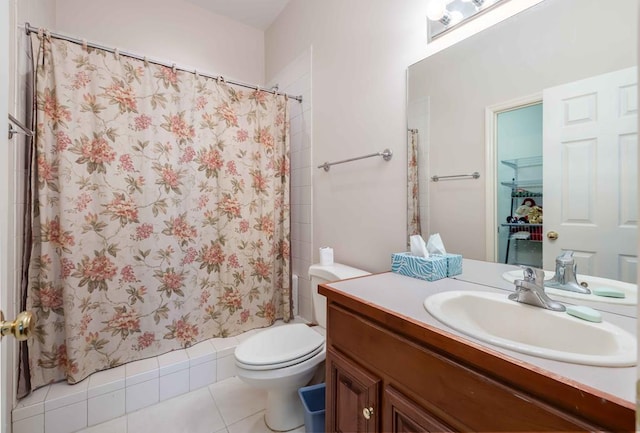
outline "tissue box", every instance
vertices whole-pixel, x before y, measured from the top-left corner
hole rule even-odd
[[[426,258],[412,255],[409,253],[394,253],[392,256],[392,272],[411,277],[429,281],[435,281],[447,277],[447,260],[445,256],[433,256]]]
[[[447,262],[447,277],[449,277],[457,275],[462,274],[462,255],[456,254],[451,254],[447,253],[447,254],[440,256],[446,258]]]

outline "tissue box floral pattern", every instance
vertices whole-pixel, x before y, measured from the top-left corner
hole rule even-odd
[[[447,259],[443,256],[432,256],[428,258],[414,256],[409,253],[394,253],[392,256],[392,272],[411,277],[429,281],[435,281],[447,277]]]

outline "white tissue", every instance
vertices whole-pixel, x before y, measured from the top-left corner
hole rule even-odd
[[[429,257],[429,253],[426,247],[424,239],[419,235],[411,235],[410,238],[411,255],[427,258]]]
[[[326,266],[334,264],[333,259],[333,249],[329,247],[321,247],[319,249],[320,263],[322,266]]]
[[[426,247],[429,254],[434,255],[443,255],[447,254],[442,240],[438,232],[430,236]]]

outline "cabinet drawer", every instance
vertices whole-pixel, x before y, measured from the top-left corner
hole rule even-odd
[[[360,361],[375,374],[381,377],[385,387],[391,385],[447,425],[461,431],[515,432],[520,431],[587,431],[602,430],[521,391],[513,388],[434,351],[426,344],[418,344],[402,337],[360,316],[341,308],[335,304],[329,304],[328,313],[329,345]]]

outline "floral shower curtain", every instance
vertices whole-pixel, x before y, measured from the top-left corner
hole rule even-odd
[[[36,332],[29,345],[31,389],[62,378],[73,384],[100,370],[185,347],[211,337],[234,335],[253,328],[268,326],[278,318],[290,319],[289,178],[289,123],[286,97],[261,91],[240,91],[223,82],[36,34],[38,49],[36,77],[37,106],[36,175],[33,250],[30,264],[27,307],[37,315]]]
[[[407,226],[407,230],[408,236],[415,235],[421,235],[421,225],[419,199],[419,183],[418,160],[418,131],[410,128],[408,140],[408,179],[407,183],[408,187]]]

